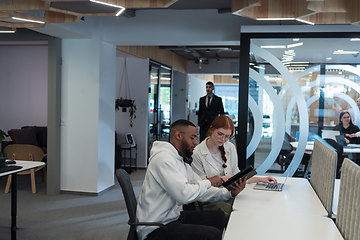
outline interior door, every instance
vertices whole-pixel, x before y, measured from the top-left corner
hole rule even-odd
[[[166,141],[170,141],[170,130],[169,130],[171,119],[171,80],[172,72],[171,68],[162,65],[151,61],[149,70],[150,70],[149,103],[149,152],[153,142],[157,140]]]

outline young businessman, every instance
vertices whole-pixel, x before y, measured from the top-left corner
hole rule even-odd
[[[222,99],[214,94],[213,95],[214,85],[212,82],[207,82],[206,85],[206,89],[207,95],[200,98],[199,103],[198,120],[198,124],[200,127],[200,142],[202,142],[206,137],[207,132],[212,122],[218,115],[223,114],[224,114],[224,108],[222,103]]]
[[[192,240],[213,239],[221,240],[223,230],[226,223],[223,211],[190,211],[180,212],[182,205],[190,203],[194,201],[206,201],[206,202],[226,200],[239,194],[245,187],[246,179],[235,186],[232,191],[222,188],[211,187],[220,180],[218,176],[204,180],[194,173],[190,165],[191,161],[191,156],[197,142],[197,131],[195,125],[186,120],[178,120],[171,125],[170,130],[170,143],[158,141],[154,143],[150,154],[149,163],[142,188],[139,197],[137,208],[137,220],[141,222],[160,222],[166,225],[167,231],[162,228],[151,226],[143,226],[137,227],[138,238],[141,240],[145,239],[149,240],[156,239],[156,240],[167,239],[169,233],[172,240],[183,239]]]

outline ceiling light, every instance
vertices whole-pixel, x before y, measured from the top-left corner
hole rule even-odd
[[[360,41],[360,38],[351,38],[350,41]]]
[[[17,31],[13,30],[0,30],[0,33],[14,33]]]
[[[119,11],[115,14],[115,16],[119,16],[125,9],[126,8],[121,7]]]
[[[258,18],[255,20],[261,20],[259,21],[264,20],[272,20],[270,21],[277,20],[295,20],[295,18]]]
[[[357,54],[360,52],[358,51],[347,51],[341,50],[337,50],[332,53],[334,54]]]
[[[91,0],[89,1],[93,2],[106,5],[109,6],[119,8],[124,8],[124,7],[117,5],[112,4],[103,2],[101,1],[95,0]]]
[[[307,24],[314,25],[315,25],[315,23],[308,21],[302,19],[296,18],[296,20]]]
[[[287,45],[287,48],[291,48],[299,46],[302,46],[303,44],[303,42],[300,42],[298,43]]]
[[[14,17],[12,17],[12,19],[17,20],[31,22],[43,24],[45,24],[45,22],[44,21],[40,21],[29,19]]]
[[[261,46],[261,48],[281,48],[282,49],[287,47],[284,45],[269,45],[267,46]]]
[[[263,69],[265,70],[265,68],[260,66],[253,66],[254,68]]]
[[[293,41],[299,41],[299,38],[294,38]]]
[[[332,60],[332,58],[331,57],[327,57],[326,60]]]

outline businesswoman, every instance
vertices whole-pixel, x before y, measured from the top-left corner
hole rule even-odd
[[[345,138],[347,144],[352,143],[360,143],[360,138],[355,134],[360,131],[359,127],[353,124],[350,113],[348,111],[344,111],[340,113],[339,118],[339,124],[334,127],[333,130],[340,131],[340,134],[342,134],[346,137]]]
[[[209,136],[197,146],[195,148],[193,154],[193,161],[191,165],[195,173],[196,173],[203,179],[218,176],[220,177],[218,182],[213,185],[217,187],[232,176],[240,171],[238,167],[238,159],[236,149],[232,143],[228,141],[234,134],[235,129],[232,120],[228,117],[224,115],[220,115],[213,120],[208,132]],[[203,210],[223,210],[226,216],[229,217],[232,210],[233,198],[231,200],[223,202],[207,203],[203,203]],[[246,181],[249,183],[255,183],[260,182],[277,184],[277,180],[272,177],[255,177],[255,176]]]

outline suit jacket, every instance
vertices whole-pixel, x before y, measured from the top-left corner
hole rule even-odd
[[[215,118],[220,114],[224,114],[224,108],[223,106],[221,97],[219,97],[215,95],[213,95],[212,102],[211,100],[210,106],[206,107],[205,103],[207,96],[201,97],[199,103],[198,122],[198,123],[200,127],[206,124],[210,125]]]

